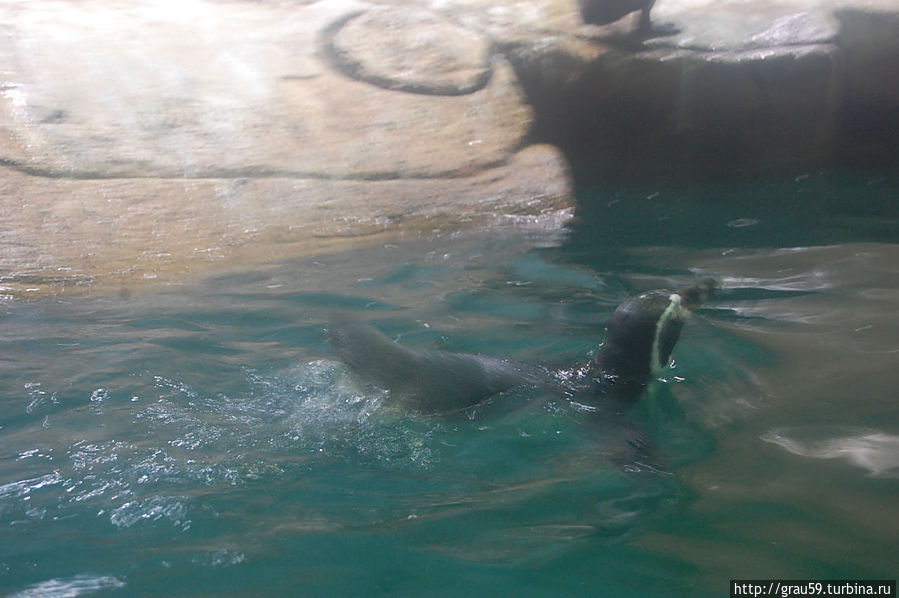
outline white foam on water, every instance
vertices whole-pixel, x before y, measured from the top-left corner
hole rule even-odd
[[[125,583],[115,577],[107,576],[94,576],[86,574],[81,574],[70,578],[58,579],[53,579],[37,583],[19,592],[12,594],[9,598],[75,598],[79,596],[104,590],[112,590],[124,587]]]
[[[430,440],[431,433],[440,426],[424,417],[418,418],[388,406],[389,392],[378,388],[359,384],[343,365],[329,360],[318,360],[299,366],[283,376],[291,382],[291,391],[296,398],[297,403],[292,413],[285,418],[286,429],[281,440],[290,443],[295,450],[340,455],[346,458],[362,456],[382,463],[399,462],[418,468],[429,468],[438,456]]]

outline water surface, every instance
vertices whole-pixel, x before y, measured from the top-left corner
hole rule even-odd
[[[162,292],[5,303],[0,327],[0,592],[15,596],[142,595],[219,596],[449,595],[721,596],[730,578],[894,578],[899,466],[899,315],[896,179],[818,174],[785,181],[682,190],[634,189],[583,190],[580,216],[567,233],[514,229],[411,241],[278,264],[264,272],[236,272]],[[359,383],[333,358],[324,331],[334,312],[362,319],[409,346],[483,353],[533,363],[569,377],[590,358],[616,305],[634,292],[689,283],[699,275],[717,277],[724,290],[686,326],[669,375],[656,383],[626,418],[608,420],[591,412],[589,396],[549,396],[535,388],[511,391],[464,413],[439,416],[395,410],[387,392]],[[652,448],[650,460],[627,447],[636,432]]]

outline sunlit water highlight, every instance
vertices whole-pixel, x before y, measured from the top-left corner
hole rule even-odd
[[[815,177],[776,185],[667,192],[584,192],[591,205],[567,234],[521,229],[408,242],[283,264],[260,273],[238,272],[168,292],[5,304],[0,322],[0,592],[17,596],[502,595],[721,596],[730,578],[895,578],[899,436],[896,388],[899,383],[899,257],[895,181]],[[716,276],[725,289],[686,326],[673,368],[624,419],[597,414],[587,396],[551,396],[534,389],[513,390],[465,413],[439,416],[404,412],[392,407],[388,393],[355,380],[332,356],[323,330],[334,311],[362,319],[410,346],[485,353],[541,365],[565,380],[589,359],[615,306],[631,293],[689,282],[699,275]],[[637,437],[651,448],[648,459],[628,442]]]

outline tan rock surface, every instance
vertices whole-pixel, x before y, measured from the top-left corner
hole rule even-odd
[[[4,111],[0,155],[6,163],[37,174],[85,178],[118,177],[167,177],[304,176],[350,178],[394,178],[408,176],[444,176],[500,164],[520,143],[533,117],[507,64],[498,62],[487,87],[454,98],[392,91],[348,78],[321,57],[322,30],[348,13],[353,5],[325,1],[301,8],[240,3],[211,3],[195,0],[174,11],[145,2],[124,3],[125,9],[102,1],[7,7],[4,20],[13,28],[4,41]],[[391,39],[392,32],[371,27],[357,43],[373,44]],[[405,51],[398,42],[384,52],[386,57]],[[442,21],[433,14],[430,23]]]
[[[491,74],[490,40],[484,35],[455,23],[448,18],[432,11],[411,7],[378,8],[367,10],[338,23],[325,43],[334,60],[346,74],[388,89],[435,95],[459,95],[475,92],[486,84]]]
[[[521,150],[533,117],[508,62],[488,54],[490,43],[479,31],[465,29],[437,13],[420,10],[407,19],[370,5],[333,0],[309,4],[188,1],[174,9],[144,0],[114,4],[98,1],[80,2],[1,3],[0,18],[7,26],[0,42],[0,160],[4,164],[0,202],[0,286],[7,295],[177,283],[224,267],[256,265],[351,244],[497,223],[530,217],[560,227],[556,213],[567,208],[571,193],[566,166],[558,151],[546,146]],[[387,77],[425,87],[403,91],[361,80],[333,62],[332,37],[351,24],[339,44],[340,55],[363,55]],[[409,35],[397,39],[387,17],[400,18]],[[450,81],[454,95],[439,95],[438,91]],[[447,57],[460,56],[448,72]]]
[[[227,268],[260,268],[292,257],[405,238],[425,238],[466,228],[508,226],[559,229],[567,216],[571,191],[565,173],[566,163],[557,150],[549,146],[531,146],[513,155],[506,164],[462,178],[401,179],[374,181],[272,177],[235,179],[52,179],[0,168],[0,273],[0,295],[25,297],[67,291],[115,292],[182,283]]]

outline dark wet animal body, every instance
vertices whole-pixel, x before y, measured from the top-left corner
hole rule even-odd
[[[415,350],[396,343],[372,328],[359,322],[332,322],[329,331],[331,344],[343,362],[359,376],[398,395],[409,406],[418,410],[435,412],[456,410],[476,404],[488,397],[522,384],[544,384],[549,378],[542,370],[522,364],[483,355],[465,354],[434,350]]]
[[[431,350],[417,350],[400,345],[370,327],[358,322],[331,322],[329,330],[331,344],[342,361],[361,377],[393,393],[412,408],[427,412],[444,412],[468,408],[503,391],[524,385],[559,387],[550,373],[539,368],[488,356]],[[631,298],[616,309],[608,325],[607,336],[588,369],[589,394],[593,397],[628,402],[637,399],[651,379],[670,363],[671,355],[685,321],[696,308],[709,297],[715,285],[713,280],[707,279],[677,291],[653,291]]]

